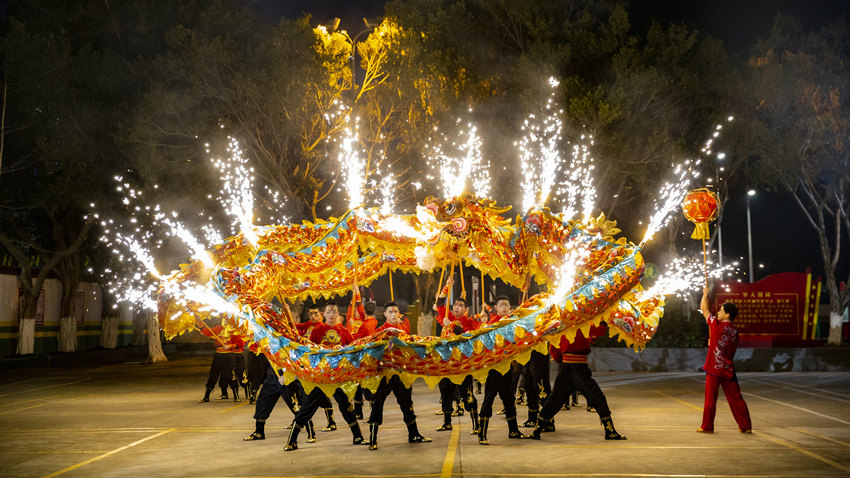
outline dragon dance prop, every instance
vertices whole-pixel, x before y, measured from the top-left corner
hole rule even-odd
[[[161,283],[158,303],[160,324],[168,338],[184,333],[211,316],[221,316],[226,335],[238,335],[264,352],[287,383],[298,378],[308,392],[318,385],[328,396],[338,387],[351,396],[359,384],[374,391],[383,377],[398,375],[408,387],[419,377],[432,387],[445,377],[459,384],[468,374],[483,382],[491,368],[505,373],[513,360],[525,363],[534,349],[546,354],[548,346],[605,321],[612,335],[639,351],[652,338],[663,310],[663,296],[648,296],[638,283],[645,265],[639,247],[615,236],[620,231],[602,215],[582,223],[567,221],[547,209],[535,209],[512,221],[502,216],[510,209],[497,207],[491,200],[464,195],[442,202],[429,196],[413,215],[383,215],[375,209],[358,208],[326,221],[254,228],[257,239],[252,242],[242,233],[230,238],[211,252],[211,261],[187,263]],[[278,305],[287,301],[324,298],[346,294],[354,283],[365,285],[392,271],[419,273],[459,262],[522,290],[529,279],[546,286],[547,291],[528,298],[508,317],[495,324],[452,337],[378,334],[338,348],[325,349],[298,335],[287,309]],[[228,307],[212,309],[180,292],[199,287],[211,288]]]

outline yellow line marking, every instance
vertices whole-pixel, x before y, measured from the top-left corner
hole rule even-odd
[[[668,394],[660,391],[655,392],[659,394],[677,402],[692,408],[698,411],[702,412],[704,408],[700,407],[699,407]]]
[[[75,454],[90,454],[103,453],[103,450],[94,450],[92,451],[56,451],[34,452],[22,452],[18,451],[14,452],[0,452],[0,456],[7,456],[30,455],[52,455]]]
[[[0,415],[3,415],[12,413],[16,413],[22,411],[54,404],[64,402],[76,400],[90,396],[95,394],[87,394],[82,396],[74,398],[49,402],[22,408],[3,412],[0,412]]]
[[[219,412],[227,412],[240,407],[248,404],[248,402],[246,401],[241,403],[240,403],[237,405],[232,406],[222,410],[219,410]]]
[[[672,474],[650,473],[559,473],[555,474],[543,473],[523,474],[511,473],[510,475],[514,477],[632,477],[663,478],[667,477],[674,478],[742,478],[748,477],[757,478],[763,478],[765,474],[736,474],[732,475],[722,474]],[[797,473],[788,475],[769,475],[775,478],[788,477],[800,477],[802,474]],[[463,473],[464,477],[471,476],[493,476],[493,474],[481,474]]]
[[[793,428],[794,431],[804,434],[808,435],[841,445],[845,447],[850,447],[850,443],[845,442],[829,437],[817,434],[803,429]]]
[[[0,407],[7,407],[16,406],[28,403],[41,401],[46,400],[50,400],[60,396],[61,395],[56,395],[47,397],[28,400],[12,403],[4,404],[0,405]]]
[[[846,473],[850,473],[850,468],[844,466],[827,458],[783,440],[763,433],[757,433],[757,435],[765,438],[768,440],[799,452],[824,463],[834,467]]]
[[[715,450],[777,450],[782,449],[768,445],[754,446],[707,446],[703,445],[683,446],[677,446],[673,445],[665,446],[662,445],[656,446],[630,445],[621,443],[616,445],[616,449],[653,450],[687,450],[691,449],[702,450],[704,449]],[[535,449],[541,448],[574,449],[611,449],[612,444],[598,445],[535,445],[531,446]],[[510,449],[516,449],[515,445],[500,445],[491,443],[488,448],[493,449],[502,447]]]
[[[132,443],[118,448],[98,456],[71,466],[53,473],[44,476],[43,478],[51,478],[63,474],[112,455],[121,451],[125,450],[149,440],[153,439],[176,430],[172,428],[155,434]]]
[[[452,478],[453,467],[455,459],[457,447],[459,440],[459,432],[460,426],[458,426],[453,428],[441,472],[441,478]]]

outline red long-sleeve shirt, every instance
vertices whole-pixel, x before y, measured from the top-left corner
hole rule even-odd
[[[606,326],[602,325],[592,326],[589,333],[590,337],[585,337],[582,331],[578,330],[574,339],[571,343],[566,336],[562,337],[558,347],[550,345],[550,353],[555,361],[567,363],[586,363],[590,351],[590,347],[594,340],[603,334],[606,330]]]
[[[380,327],[375,330],[375,333],[391,328],[396,328],[401,330],[405,333],[409,335],[411,326],[409,321],[405,316],[401,316],[401,322],[395,325],[392,325],[387,322]]]
[[[295,324],[297,330],[299,334],[305,337],[309,338],[314,328],[324,323],[320,321],[315,322],[307,320],[308,321]]]
[[[200,328],[200,332],[204,335],[213,338],[216,343],[216,353],[240,353],[243,351],[245,342],[243,338],[239,336],[222,336],[221,334],[224,329],[224,326],[216,326],[211,328],[207,327]]]
[[[325,347],[342,346],[347,345],[354,340],[351,334],[342,324],[331,326],[324,323],[314,327],[309,338],[314,343]]]
[[[466,332],[479,328],[480,324],[478,321],[471,319],[466,315],[457,318],[446,306],[446,297],[441,297],[437,299],[437,316],[440,324],[442,325],[447,314],[450,322],[449,326],[443,325],[441,336],[445,337],[453,335],[457,335]]]

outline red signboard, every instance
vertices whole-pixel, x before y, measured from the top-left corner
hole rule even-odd
[[[817,324],[817,314],[820,295],[820,279],[813,279],[810,273],[789,273],[774,274],[754,283],[722,283],[716,296],[713,311],[725,302],[733,302],[738,308],[738,317],[733,321],[739,333],[741,346],[752,346],[756,345],[769,346],[778,341],[789,342],[813,340]]]

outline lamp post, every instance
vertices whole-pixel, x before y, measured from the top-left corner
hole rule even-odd
[[[720,194],[720,182],[721,178],[720,173],[725,171],[725,166],[721,165],[726,157],[725,153],[720,152],[717,156],[716,169],[716,189]],[[718,264],[721,269],[723,268],[723,259],[722,236],[722,227],[721,220],[718,220],[716,231],[718,239]]]
[[[359,37],[364,33],[373,31],[374,27],[370,25],[368,19],[364,17],[363,20],[364,23],[367,28],[356,34],[352,40],[350,37],[352,45],[351,68],[352,76],[352,90],[356,89],[356,44]]]
[[[750,211],[750,198],[756,194],[756,190],[748,189],[746,197],[746,212],[747,222],[748,244],[749,273],[749,281],[750,283],[754,282],[753,253],[752,242],[751,212]]]

